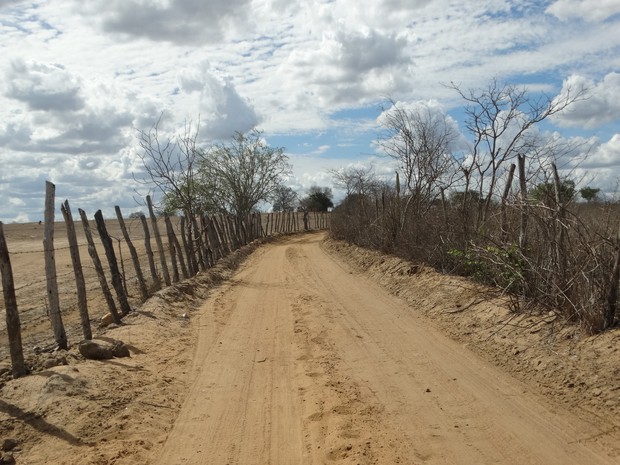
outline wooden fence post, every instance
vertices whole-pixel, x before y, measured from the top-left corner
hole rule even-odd
[[[131,311],[123,285],[114,250],[112,240],[107,231],[101,210],[98,210],[95,214],[95,219],[97,227],[105,252],[110,268],[112,285],[115,290],[120,306],[122,315],[125,316]]]
[[[226,215],[222,218],[225,225],[230,245],[231,252],[237,249],[238,245],[236,241],[236,232],[234,227],[234,223],[228,215]]]
[[[207,252],[205,242],[203,238],[202,230],[198,227],[198,221],[195,215],[192,215],[191,220],[194,236],[196,243],[196,247],[198,251],[198,268],[194,271],[198,272],[199,270],[204,271],[208,268],[208,259],[204,256]]]
[[[141,268],[138,254],[133,244],[129,235],[119,206],[114,206],[115,210],[120,227],[125,241],[130,252],[135,271],[142,300],[143,301],[148,300],[148,291]]]
[[[82,209],[78,209],[81,219],[88,246],[88,250],[94,265],[106,303],[115,323],[120,324],[121,320],[107,282],[101,261],[97,252],[95,246],[88,220],[85,213]]]
[[[223,250],[223,256],[228,255],[231,251],[231,249],[227,238],[225,229],[220,215],[217,215],[212,218],[213,223],[220,240],[221,245]]]
[[[146,218],[143,214],[140,214],[140,220],[143,227],[144,235],[144,242],[152,280],[154,289],[157,290],[161,289],[161,281],[157,272],[150,240],[150,234],[147,223]]]
[[[264,232],[264,228],[263,224],[262,215],[261,213],[257,213],[257,237],[262,237],[265,235]]]
[[[518,154],[518,168],[520,192],[521,203],[520,220],[520,227],[518,243],[520,252],[525,255],[528,239],[527,233],[528,231],[529,211],[528,206],[528,198],[526,174],[526,170],[525,163],[526,159],[525,155]]]
[[[47,293],[50,318],[55,339],[59,349],[67,350],[68,346],[67,338],[61,315],[56,272],[54,249],[54,239],[55,185],[47,180],[46,182],[45,211],[45,233],[43,243],[44,249],[46,280],[47,278]]]
[[[168,216],[166,221],[170,222],[171,232],[172,230],[172,236],[176,249],[178,252],[179,260],[181,267],[181,271],[183,275],[184,279],[188,279],[190,277],[189,266],[188,262],[187,266],[184,258],[183,251],[181,248],[180,244],[176,235],[170,219]]]
[[[175,283],[180,281],[180,276],[177,261],[177,257],[182,266],[183,277],[187,277],[187,273],[184,262],[182,253],[183,253],[176,238],[172,224],[170,219],[168,215],[165,215],[164,217],[169,243],[170,254],[172,263],[173,275],[173,282]]]
[[[156,241],[159,252],[160,259],[162,268],[162,272],[166,286],[170,286],[171,284],[167,263],[159,230],[157,223],[157,219],[155,215],[152,202],[150,196],[147,196],[146,199],[152,226]]]
[[[196,259],[194,253],[193,240],[191,236],[192,226],[187,227],[187,222],[185,216],[181,216],[180,221],[180,232],[183,249],[181,249],[185,252],[185,256],[187,260],[187,273],[189,273],[189,276],[193,276],[197,273],[198,269]],[[190,235],[189,242],[187,239],[187,235]],[[181,258],[184,255],[180,254]],[[178,245],[178,238],[177,243]]]
[[[23,354],[23,349],[21,337],[21,328],[15,292],[14,282],[9,253],[3,230],[3,223],[0,221],[0,271],[5,305],[7,333],[9,341],[9,347],[12,366],[12,373],[14,378],[18,378],[27,374]]]
[[[208,258],[208,266],[210,267],[214,266],[215,262],[225,255],[218,237],[213,220],[206,216],[202,216],[203,228],[205,235],[205,242],[207,245],[206,254]]]
[[[214,217],[207,217],[206,220],[206,225],[209,241],[212,245],[213,255],[213,261],[212,265],[214,265],[217,260],[226,256],[227,252],[225,248],[224,240],[222,234],[219,229],[218,225]]]
[[[240,246],[246,245],[249,241],[249,233],[251,229],[247,223],[248,223],[248,217],[244,218],[237,218],[237,221],[238,229],[240,233]]]
[[[211,233],[209,226],[209,219],[205,216],[201,215],[200,219],[201,223],[201,241],[203,245],[203,254],[206,267],[209,268],[213,266],[217,258],[219,252],[216,244]]]
[[[75,276],[77,295],[78,306],[80,314],[83,335],[86,340],[92,340],[92,333],[88,309],[86,287],[84,278],[75,228],[73,219],[68,200],[61,205],[61,211],[64,218],[69,245],[71,258]]]

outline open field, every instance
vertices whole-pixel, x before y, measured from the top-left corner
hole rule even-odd
[[[130,346],[131,358],[96,362],[83,359],[73,347],[65,354],[29,354],[38,367],[34,375],[4,383],[0,392],[0,438],[14,437],[20,444],[16,463],[101,464],[291,464],[334,463],[389,464],[619,464],[620,353],[618,329],[590,338],[551,315],[513,316],[502,307],[502,297],[460,278],[441,275],[395,258],[327,240],[319,233],[284,237],[244,249],[209,272],[158,293],[117,327],[101,331],[97,337],[120,339]],[[42,368],[46,361],[63,355],[67,364]],[[41,316],[27,331],[50,324]],[[254,250],[236,274],[232,272],[241,259]],[[27,243],[30,233],[21,234]]]
[[[3,226],[10,255],[23,334],[24,346],[30,348],[37,346],[41,347],[54,343],[53,335],[47,314],[46,283],[43,248],[44,224],[28,223],[26,224],[9,224]],[[54,236],[55,260],[62,315],[70,342],[78,342],[81,338],[75,280],[64,222],[56,222]],[[94,324],[108,311],[95,270],[87,250],[87,244],[82,227],[78,220],[76,230],[83,270],[87,288],[89,313]],[[129,251],[124,241],[115,242],[115,250],[119,264],[121,257],[126,276],[131,304],[137,305],[139,294]],[[131,238],[141,258],[143,273],[148,277],[148,267],[145,254],[143,229],[139,219],[125,220]],[[0,325],[0,360],[8,356],[8,345],[4,320]],[[115,238],[123,239],[118,220],[106,220],[106,226],[110,235]],[[104,264],[104,269],[108,269],[104,252],[99,240],[94,221],[91,221],[91,227],[100,258]],[[0,311],[4,312],[4,301],[0,299]],[[156,247],[152,239],[155,254]]]

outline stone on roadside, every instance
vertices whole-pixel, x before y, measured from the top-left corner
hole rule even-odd
[[[1,450],[5,452],[7,452],[11,451],[16,448],[19,444],[20,443],[16,440],[12,438],[5,438],[2,444]]]
[[[119,340],[115,340],[110,350],[111,350],[113,356],[119,358],[126,357],[130,357],[130,352],[128,348],[123,342]]]
[[[101,360],[110,359],[114,357],[110,347],[108,347],[90,340],[84,340],[79,343],[78,350],[86,359]]]
[[[108,313],[102,317],[100,321],[100,325],[101,327],[105,327],[113,323],[114,321],[113,315],[110,313]]]
[[[14,458],[12,453],[10,452],[6,452],[0,455],[0,465],[15,465],[16,463],[15,458]]]

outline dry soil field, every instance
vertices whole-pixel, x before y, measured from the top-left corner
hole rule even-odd
[[[18,464],[445,464],[620,464],[620,371],[619,330],[589,337],[551,314],[515,316],[506,311],[502,297],[459,278],[445,276],[400,260],[327,240],[322,232],[278,238],[240,250],[210,271],[159,293],[126,317],[122,326],[98,330],[97,337],[103,340],[120,339],[129,346],[132,357],[105,361],[84,360],[73,346],[67,353],[33,353],[32,344],[46,345],[51,335],[45,312],[26,321],[26,352],[35,372],[18,380],[0,380],[0,438],[17,440],[13,455]],[[9,232],[10,252],[41,246],[30,231]],[[31,262],[22,277],[42,277],[43,268]],[[35,307],[42,297],[29,290],[25,306]],[[73,345],[80,339],[76,330],[67,333]]]

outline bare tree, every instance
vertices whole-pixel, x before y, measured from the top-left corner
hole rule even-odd
[[[279,185],[273,192],[270,198],[272,203],[274,212],[285,211],[294,211],[299,202],[299,198],[297,193],[291,188],[287,186]]]
[[[350,166],[346,168],[327,170],[333,177],[335,186],[345,190],[347,196],[356,194],[365,196],[377,193],[380,189],[381,184],[376,177],[373,166],[361,167]]]
[[[218,205],[220,209],[232,213],[241,218],[245,217],[262,201],[267,201],[281,184],[284,177],[290,174],[291,168],[288,162],[288,158],[281,147],[270,147],[265,141],[261,132],[253,129],[249,134],[235,133],[230,142],[217,144],[209,150],[201,152],[200,166],[199,171],[200,175],[201,197]]]
[[[199,128],[199,124],[194,127],[191,122],[186,124],[182,133],[171,136],[162,135],[159,129],[161,118],[147,131],[139,131],[139,144],[141,149],[139,153],[144,169],[145,176],[139,179],[134,173],[134,178],[138,182],[152,186],[162,194],[163,210],[169,213],[180,211],[193,218],[203,200],[200,196],[200,191],[196,181],[197,164],[200,154],[196,142]]]
[[[465,90],[452,82],[449,87],[455,90],[467,102],[465,109],[466,118],[465,125],[473,140],[468,163],[463,166],[466,185],[465,189],[469,191],[472,174],[475,173],[480,197],[486,199],[479,207],[478,226],[485,222],[495,193],[498,188],[498,182],[506,167],[513,163],[519,154],[527,154],[541,145],[541,141],[533,127],[546,119],[564,110],[576,101],[585,98],[586,89],[575,90],[570,88],[555,98],[545,95],[538,97],[531,96],[526,88],[501,83],[494,78],[486,88]]]
[[[401,104],[390,101],[391,107],[383,112],[382,121],[385,132],[379,139],[379,144],[386,154],[397,161],[403,175],[402,194],[405,200],[402,210],[403,219],[411,212],[414,217],[420,217],[426,213],[434,200],[442,196],[442,192],[452,183],[457,170],[455,161],[450,153],[453,142],[457,139],[458,133],[447,116],[441,112],[432,110],[427,106],[408,109]]]

